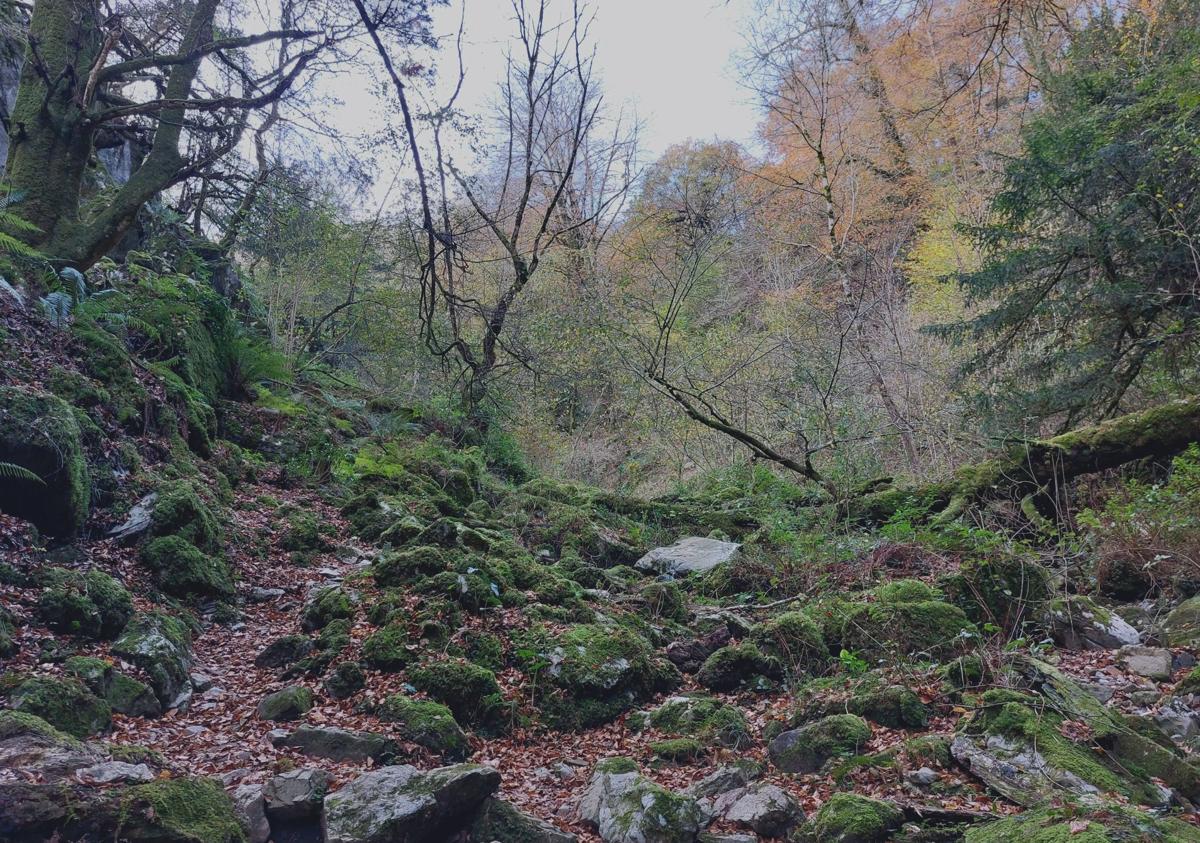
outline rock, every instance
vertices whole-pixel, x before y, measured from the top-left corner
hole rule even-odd
[[[313,706],[313,697],[311,692],[307,687],[297,685],[288,687],[267,696],[260,703],[257,710],[257,714],[260,719],[278,721],[289,721],[298,719],[310,710]]]
[[[524,814],[505,801],[490,797],[484,804],[468,833],[469,843],[576,843],[578,838],[536,818]]]
[[[788,773],[815,773],[831,758],[855,754],[859,748],[870,739],[872,732],[866,721],[854,715],[843,714],[829,716],[798,729],[783,732],[769,743],[768,754],[772,762],[778,769]]]
[[[891,833],[903,823],[903,813],[890,803],[849,793],[837,793],[824,803],[813,819],[810,830],[817,843],[883,843],[890,839]]]
[[[753,643],[745,642],[737,645],[730,645],[713,652],[700,668],[696,677],[699,684],[706,688],[719,692],[732,691],[741,688],[766,688],[772,680],[780,678],[782,674],[779,664],[765,655]]]
[[[1120,662],[1126,669],[1135,674],[1159,681],[1170,680],[1173,670],[1173,659],[1171,651],[1163,648],[1140,646],[1127,646],[1121,648],[1118,653],[1118,658]]]
[[[0,484],[0,510],[32,522],[41,532],[56,536],[69,536],[79,532],[86,522],[91,494],[91,482],[85,457],[79,425],[69,404],[54,395],[18,387],[0,387],[0,462],[14,464],[37,476],[41,482],[19,477],[9,478]]]
[[[189,678],[193,688],[196,692],[203,693],[213,688],[213,681],[207,675],[200,673],[192,673]]]
[[[244,833],[239,824],[232,801],[216,780],[196,778],[177,778],[146,783],[120,789],[112,793],[116,804],[111,806],[109,815],[116,821],[106,838],[136,841],[176,841],[180,843],[234,843],[244,840]]]
[[[125,522],[109,530],[108,537],[124,544],[136,539],[149,530],[152,520],[152,513],[158,498],[158,494],[152,492],[141,499],[129,510]]]
[[[259,652],[254,661],[256,666],[264,668],[282,668],[287,667],[312,653],[315,647],[314,642],[306,636],[300,635],[287,635],[276,639],[270,643]]]
[[[916,693],[901,686],[893,685],[880,687],[871,686],[855,691],[849,699],[828,699],[824,694],[804,704],[792,722],[797,725],[810,720],[839,713],[848,713],[860,716],[876,724],[890,728],[920,729],[926,726],[929,716],[929,710]]]
[[[1200,735],[1200,714],[1183,700],[1173,696],[1152,716],[1155,723],[1167,736],[1178,742],[1188,741]]]
[[[641,776],[633,762],[627,759],[608,759],[598,763],[586,789],[580,799],[578,813],[580,820],[596,831],[605,843],[692,843],[698,834],[703,817],[695,798],[674,793]]]
[[[75,777],[82,784],[94,786],[121,783],[142,783],[155,780],[156,774],[145,764],[133,764],[117,761],[109,761],[76,770]]]
[[[341,700],[353,696],[366,687],[366,677],[362,669],[357,663],[348,661],[337,664],[325,680],[323,686],[328,694],[334,699]]]
[[[374,710],[380,720],[396,724],[396,729],[402,740],[413,742],[440,755],[448,761],[464,761],[469,755],[467,737],[447,707],[435,702],[424,700],[417,700],[398,694],[387,698]]]
[[[1183,602],[1171,611],[1163,623],[1163,631],[1166,639],[1164,643],[1171,647],[1188,647],[1192,648],[1200,646],[1200,595],[1196,595]]]
[[[630,724],[636,726],[647,726],[669,734],[690,737],[736,749],[747,748],[753,741],[744,715],[737,707],[725,704],[714,698],[703,694],[685,694],[668,698],[663,704],[652,711],[629,717]]]
[[[409,680],[413,686],[449,708],[457,722],[486,730],[500,729],[504,718],[505,706],[494,672],[467,661],[449,660],[426,664],[409,671]]]
[[[906,781],[919,787],[928,787],[935,783],[940,778],[938,773],[934,770],[928,767],[923,767],[905,773],[905,777]]]
[[[290,823],[309,820],[319,815],[331,780],[329,774],[322,770],[309,768],[289,771],[269,780],[262,791],[266,814],[274,826],[275,822]]]
[[[159,612],[138,614],[129,623],[120,637],[113,645],[112,653],[145,671],[155,695],[164,708],[169,708],[176,704],[183,694],[190,693],[191,633],[182,621]]]
[[[387,762],[398,753],[397,743],[384,735],[370,732],[302,726],[283,739],[272,742],[277,746],[294,748],[308,756],[324,758],[340,762],[361,762],[369,760],[376,762]]]
[[[758,775],[760,771],[756,769],[757,765],[743,763],[727,766],[723,766],[699,781],[693,784],[687,789],[687,793],[701,801],[727,793],[746,788]]]
[[[651,550],[634,564],[637,569],[676,577],[704,573],[735,558],[740,548],[740,544],[701,537],[686,537],[667,547],[661,547]]]
[[[37,613],[47,626],[58,632],[99,640],[111,639],[119,635],[133,615],[132,599],[120,582],[99,570],[83,572],[61,568],[51,568],[42,575],[44,590],[38,600]]]
[[[227,600],[233,597],[235,590],[232,574],[224,559],[209,555],[181,537],[172,535],[155,538],[141,548],[141,561],[150,570],[154,572],[158,586],[164,593],[194,601],[208,599]]]
[[[759,843],[759,839],[757,835],[749,834],[738,834],[734,833],[726,834],[720,834],[708,832],[702,832],[698,838],[699,843]]]
[[[95,751],[36,716],[11,710],[0,710],[0,770],[20,770],[44,780],[60,779],[71,774],[77,769],[96,764],[100,759]]]
[[[690,674],[696,673],[711,654],[730,643],[732,636],[728,628],[720,625],[704,636],[693,639],[672,642],[666,649],[666,656],[681,672]]]
[[[1180,819],[1169,817],[1159,818],[1145,812],[1123,808],[1112,803],[1103,803],[1093,817],[1074,804],[1060,808],[1046,807],[987,823],[974,825],[966,829],[964,843],[1090,843],[1127,843],[1132,840],[1141,843],[1200,843],[1200,830]]]
[[[271,828],[266,813],[262,784],[244,784],[236,787],[230,794],[237,817],[247,833],[247,843],[268,843],[271,835]]]
[[[1076,595],[1051,601],[1049,609],[1049,626],[1052,638],[1058,645],[1071,650],[1115,649],[1140,643],[1140,633],[1117,614],[1099,606],[1086,597]]]
[[[357,600],[352,594],[336,585],[317,589],[309,598],[302,609],[301,622],[302,628],[309,632],[320,630],[334,620],[352,619],[355,613]]]
[[[10,705],[15,711],[38,717],[60,731],[77,738],[84,738],[108,730],[111,726],[111,709],[108,703],[93,694],[81,682],[71,679],[57,679],[46,677],[36,677],[24,681],[13,690],[10,696]]]
[[[819,673],[826,669],[830,655],[820,630],[816,623],[802,612],[790,611],[779,615],[754,627],[751,633],[751,639],[765,655],[780,663],[791,676]]]
[[[156,717],[162,713],[162,707],[151,688],[138,680],[116,670],[108,663],[97,658],[75,656],[64,661],[64,670],[80,679],[97,695],[108,702],[113,711],[131,716]]]
[[[248,593],[247,598],[251,603],[263,603],[275,601],[283,597],[286,592],[280,588],[252,587]]]
[[[221,550],[219,523],[208,505],[191,482],[181,479],[163,485],[159,490],[159,495],[151,515],[150,535],[154,537],[173,537],[189,544],[207,554],[215,554]]]
[[[904,657],[921,656],[937,659],[956,657],[972,646],[977,630],[960,607],[937,600],[925,600],[916,602],[872,603],[851,604],[845,611],[841,637],[842,647],[871,662],[900,659]]]
[[[804,814],[799,805],[787,792],[773,784],[758,783],[718,798],[718,803],[733,797],[719,814],[726,821],[739,828],[749,829],[765,837],[784,837],[790,830],[804,819]]]
[[[470,825],[480,808],[499,786],[500,774],[494,769],[479,765],[462,764],[423,772],[409,765],[390,766],[366,773],[325,798],[325,827],[326,843],[442,843]]]

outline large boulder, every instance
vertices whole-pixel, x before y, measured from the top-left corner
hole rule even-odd
[[[96,696],[82,683],[73,679],[59,679],[47,677],[34,677],[26,680],[16,687],[10,695],[10,704],[15,711],[38,717],[60,731],[78,738],[84,738],[108,730],[111,726],[111,709],[108,703]]]
[[[735,558],[740,549],[740,544],[703,537],[686,537],[667,547],[654,548],[636,562],[634,566],[640,570],[677,577],[693,574],[703,574]]]
[[[492,768],[470,764],[462,764],[423,772],[409,765],[389,766],[364,774],[325,798],[325,843],[442,843],[468,827],[485,801],[493,794],[500,784],[500,774]]]
[[[700,829],[703,817],[695,798],[670,791],[642,776],[630,759],[607,759],[598,763],[586,789],[580,799],[578,813],[580,820],[596,831],[605,843],[693,843]]]
[[[815,843],[884,843],[891,838],[891,833],[901,825],[905,816],[897,807],[889,803],[849,793],[836,793],[823,804],[807,829]]]
[[[1128,645],[1137,645],[1140,641],[1140,633],[1117,614],[1097,605],[1087,597],[1072,596],[1051,601],[1048,612],[1048,624],[1051,635],[1056,644],[1067,649],[1080,650],[1116,649]]]
[[[469,843],[575,843],[579,839],[575,835],[560,831],[556,827],[521,812],[510,804],[500,799],[490,798],[484,804],[468,833]]]
[[[165,536],[154,539],[142,547],[141,560],[155,575],[160,589],[165,593],[186,599],[205,598],[230,599],[234,593],[233,575],[224,560],[207,554],[195,545],[179,536]]]
[[[959,655],[970,647],[977,630],[960,607],[937,600],[922,600],[910,602],[878,602],[852,605],[846,610],[841,636],[842,646],[870,661],[894,661],[916,656],[928,658],[948,658]]]
[[[668,698],[662,705],[650,711],[631,716],[628,721],[631,726],[642,726],[675,735],[697,738],[705,742],[715,742],[734,749],[744,749],[753,742],[748,724],[741,710],[704,694],[682,694]]]
[[[800,806],[793,797],[777,785],[760,782],[719,795],[713,802],[713,812],[727,823],[741,829],[751,830],[764,837],[773,838],[784,837],[791,829],[804,820],[804,814]]]
[[[98,696],[105,700],[115,712],[132,716],[154,717],[162,714],[162,707],[152,689],[144,683],[113,668],[110,663],[96,657],[75,656],[64,661],[64,669],[85,684]]]
[[[388,697],[374,709],[379,720],[392,723],[401,740],[409,741],[440,755],[448,761],[461,761],[466,759],[470,752],[466,735],[448,708],[442,704],[426,700],[416,700],[403,695],[397,694]]]
[[[0,387],[0,462],[18,466],[22,471],[0,483],[0,510],[28,520],[43,532],[58,536],[73,535],[81,530],[87,519],[91,488],[90,478],[81,441],[80,428],[70,406],[56,396],[19,387]],[[36,475],[37,481],[25,473]]]
[[[768,754],[772,763],[784,773],[815,773],[831,758],[853,755],[871,738],[872,732],[866,721],[855,715],[841,714],[826,717],[795,730],[784,731],[769,743]]]
[[[43,780],[59,779],[76,770],[94,764],[99,758],[95,750],[36,716],[18,711],[0,710],[0,769],[19,770]]]
[[[314,707],[313,693],[306,687],[298,685],[292,685],[268,695],[261,701],[257,709],[257,714],[260,719],[275,721],[292,721],[298,719]]]
[[[151,612],[137,615],[129,623],[112,648],[112,654],[142,669],[149,679],[151,688],[165,710],[173,707],[191,691],[189,673],[192,665],[191,632],[182,621],[159,612]]]
[[[134,613],[132,599],[120,582],[102,571],[94,570],[82,572],[61,568],[51,568],[42,575],[43,590],[38,600],[37,613],[47,626],[58,632],[94,639],[112,639],[119,634]]]

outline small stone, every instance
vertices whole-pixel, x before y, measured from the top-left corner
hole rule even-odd
[[[1087,691],[1101,703],[1107,703],[1114,695],[1114,690],[1111,686],[1095,683],[1087,683],[1084,686]]]
[[[264,698],[258,707],[257,712],[259,718],[264,720],[285,721],[296,720],[313,708],[313,695],[308,688],[297,685],[287,687]]]
[[[254,587],[248,593],[247,598],[250,602],[257,603],[264,603],[273,601],[283,597],[286,592],[280,588],[272,588]]]
[[[1127,670],[1138,675],[1160,681],[1169,679],[1173,672],[1173,654],[1165,648],[1158,648],[1135,645],[1123,647],[1118,651],[1118,658]]]
[[[747,828],[764,837],[783,837],[792,828],[804,819],[804,814],[799,805],[791,796],[776,785],[765,783],[756,783],[740,792],[736,799],[723,812],[724,819],[738,827]]]
[[[213,680],[206,675],[201,673],[194,673],[189,677],[194,690],[199,693],[203,693],[213,687]]]
[[[916,770],[911,771],[905,774],[905,779],[909,782],[920,787],[927,787],[935,783],[939,778],[939,773],[928,767],[923,767]]]

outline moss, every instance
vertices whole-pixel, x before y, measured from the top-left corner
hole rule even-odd
[[[355,601],[348,592],[338,586],[330,586],[318,590],[306,603],[301,616],[301,626],[308,631],[320,630],[334,620],[343,619],[349,620],[354,617],[356,609]]]
[[[159,612],[138,614],[130,622],[112,648],[112,653],[142,669],[146,674],[159,701],[166,707],[189,683],[191,632],[183,621]]]
[[[705,754],[705,750],[699,741],[693,738],[675,738],[650,743],[649,748],[656,758],[675,763],[686,763],[696,760]]]
[[[374,669],[389,672],[394,672],[402,670],[414,661],[414,656],[407,648],[409,643],[406,627],[399,622],[392,622],[368,636],[362,643],[362,657],[365,664]]]
[[[141,551],[142,562],[155,574],[159,586],[165,593],[184,598],[212,598],[227,599],[232,597],[235,591],[231,571],[224,561],[207,555],[193,544],[180,536],[164,536],[153,540],[144,545]]]
[[[19,465],[41,478],[40,482],[11,477],[0,484],[0,510],[29,520],[43,532],[58,536],[73,535],[82,529],[87,519],[91,492],[91,482],[77,419],[68,404],[55,396],[18,387],[0,387],[0,461]]]
[[[858,604],[847,610],[841,635],[843,647],[871,661],[919,655],[933,659],[956,655],[965,649],[976,630],[960,608],[940,601],[924,601],[914,603]]]
[[[325,551],[328,547],[328,543],[322,533],[316,517],[313,513],[305,511],[297,511],[288,515],[283,533],[279,540],[279,546],[284,550],[293,552],[312,551]]]
[[[889,839],[891,831],[899,827],[903,821],[903,813],[892,804],[849,793],[836,793],[823,804],[811,823],[811,830],[817,843],[882,843]]]
[[[950,740],[944,736],[938,735],[925,735],[905,740],[904,749],[909,761],[909,766],[914,768],[927,767],[950,767],[953,761],[950,749]]]
[[[313,707],[314,701],[312,693],[308,688],[301,686],[289,686],[266,697],[261,701],[257,709],[259,719],[278,721],[292,721],[300,718]]]
[[[848,714],[839,714],[823,718],[798,729],[782,733],[773,739],[769,746],[769,756],[776,767],[785,772],[798,773],[816,772],[829,759],[841,756],[853,756],[870,738],[872,733],[869,725],[862,718]]]
[[[19,652],[20,646],[13,638],[15,620],[11,613],[0,606],[0,658],[11,658]]]
[[[214,553],[220,550],[220,532],[217,519],[189,481],[177,479],[158,490],[158,497],[152,513],[150,532],[152,536],[177,537],[187,541],[206,552]]]
[[[401,695],[394,695],[387,698],[375,708],[375,713],[381,720],[395,724],[398,731],[403,739],[415,743],[441,755],[448,761],[463,761],[469,754],[467,738],[449,708],[436,702],[417,700]]]
[[[462,572],[445,571],[420,583],[417,588],[423,593],[442,597],[453,601],[469,612],[476,613],[485,608],[493,608],[501,605],[499,586],[480,571],[473,568]]]
[[[632,758],[618,756],[602,759],[596,762],[594,769],[596,773],[616,775],[640,771],[637,764]]]
[[[1163,624],[1163,628],[1168,646],[1177,647],[1191,647],[1200,645],[1200,595],[1192,597],[1178,605],[1167,617]]]
[[[215,780],[182,778],[152,782],[127,788],[121,794],[121,826],[117,836],[135,841],[170,840],[179,843],[239,843],[245,840],[245,835],[237,819],[232,801]]]
[[[943,599],[942,593],[922,581],[913,579],[902,579],[889,582],[879,586],[873,591],[879,602],[890,603],[905,603],[920,602]]]
[[[817,673],[824,670],[829,660],[829,653],[819,627],[809,616],[801,612],[786,612],[759,625],[752,630],[751,639],[766,656],[774,659],[794,674]]]
[[[640,593],[642,604],[648,616],[655,619],[659,618],[684,623],[688,616],[688,610],[682,592],[677,583],[671,582],[652,582],[643,587]]]
[[[60,632],[96,639],[111,639],[119,634],[133,614],[133,605],[130,595],[117,580],[98,570],[81,573],[60,568],[52,568],[43,575],[42,581],[45,589],[38,599],[38,614],[50,628]]]
[[[1143,843],[1200,843],[1200,829],[1174,818],[1160,818],[1112,804],[1104,804],[1096,809],[1094,815],[1089,815],[1088,809],[1075,806],[1063,808],[1041,808],[967,829],[964,843],[1123,843],[1128,840]]]
[[[475,630],[467,630],[462,634],[460,651],[468,661],[493,671],[500,671],[504,666],[504,647],[502,641],[496,636],[489,633]]]
[[[1176,694],[1200,694],[1200,666],[1192,669],[1179,684],[1176,689]]]
[[[914,729],[923,728],[927,725],[929,717],[929,709],[914,692],[901,686],[889,686],[879,689],[870,689],[854,694],[847,703],[846,710],[882,726],[896,729],[903,728]]]
[[[705,661],[695,677],[702,686],[715,691],[732,691],[742,687],[766,687],[766,680],[777,678],[782,674],[776,661],[768,657],[751,642],[721,648],[711,654]]]
[[[414,687],[447,706],[459,722],[489,731],[501,731],[505,727],[509,706],[503,699],[494,674],[488,669],[466,662],[453,660],[427,664],[409,672],[409,678]]]
[[[420,547],[402,551],[385,553],[373,564],[372,569],[376,583],[383,588],[407,585],[423,576],[432,576],[448,570],[454,560],[454,556],[441,549],[432,547]]]
[[[330,675],[324,682],[323,686],[330,697],[337,700],[346,699],[355,695],[366,687],[366,677],[361,667],[356,662],[341,662],[335,666]]]
[[[40,718],[59,730],[81,739],[111,728],[111,709],[108,703],[93,694],[81,683],[75,680],[38,677],[23,681],[11,694],[11,704],[14,709]]]
[[[52,742],[57,745],[73,748],[79,748],[83,745],[73,736],[57,728],[42,718],[29,712],[13,710],[0,710],[0,742],[15,736],[32,734]]]
[[[939,675],[948,686],[955,689],[962,689],[979,687],[983,683],[985,676],[985,666],[981,657],[976,654],[969,654],[960,657],[944,665],[939,671]]]
[[[962,563],[957,573],[942,582],[948,600],[963,609],[973,622],[996,624],[1006,631],[1018,630],[1024,621],[1041,615],[1051,594],[1049,574],[1045,567],[1034,561],[1022,557],[998,553],[984,560],[968,559]]]
[[[645,721],[655,729],[666,733],[697,738],[707,743],[714,742],[736,749],[744,749],[752,743],[752,737],[746,720],[740,709],[704,695],[690,694],[672,697],[646,716]]]

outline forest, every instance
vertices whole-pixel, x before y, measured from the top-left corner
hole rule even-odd
[[[239,843],[1200,843],[1200,3],[1190,0],[301,0],[0,0],[0,841]]]

